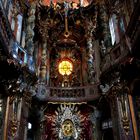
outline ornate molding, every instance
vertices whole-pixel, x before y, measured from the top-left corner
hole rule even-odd
[[[129,113],[128,109],[129,111],[128,102],[128,96],[127,95],[129,91],[128,87],[125,86],[125,88],[124,86],[121,92],[123,92],[118,96],[118,100],[120,105],[120,112],[122,124],[124,130],[126,135],[129,135],[130,129],[130,118],[128,117],[130,117]]]
[[[12,119],[13,120],[10,120],[9,126],[10,136],[13,138],[17,137],[16,136],[19,125],[19,122],[16,117],[15,114],[13,114]]]
[[[26,105],[30,106],[31,104],[32,98],[32,94],[31,93],[26,91],[23,96],[23,100],[25,101]]]

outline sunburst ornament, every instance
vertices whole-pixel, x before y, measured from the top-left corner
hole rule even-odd
[[[52,123],[53,127],[53,132],[55,133],[55,137],[61,140],[68,139],[72,139],[70,138],[77,140],[81,140],[82,138],[81,136],[83,125],[85,118],[78,110],[77,106],[76,106],[72,104],[61,104],[60,107],[59,106],[56,112],[55,110],[55,115],[52,117],[54,118]]]
[[[73,65],[71,61],[65,60],[63,60],[63,61],[59,63],[58,69],[60,74],[63,75],[70,75],[71,74],[73,69]]]

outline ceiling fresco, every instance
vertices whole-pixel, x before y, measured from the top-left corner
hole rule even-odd
[[[42,3],[47,6],[50,6],[52,2],[54,5],[55,6],[57,6],[58,3],[64,3],[65,2],[70,3],[70,5],[74,8],[78,8],[80,4],[81,7],[85,7],[89,5],[91,1],[89,0],[43,0]]]

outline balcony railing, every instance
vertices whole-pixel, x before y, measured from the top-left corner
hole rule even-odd
[[[129,54],[130,50],[129,45],[128,45],[126,40],[126,36],[124,35],[122,38],[121,42],[120,43],[115,45],[115,47],[111,49],[109,53],[107,54],[106,55],[103,60],[101,66],[101,71],[104,72],[111,68],[112,66],[116,66],[115,65],[125,61],[126,56]]]
[[[98,91],[98,85],[83,86],[77,87],[68,87],[64,88],[63,86],[63,88],[57,87],[45,87],[44,85],[40,85],[38,89],[38,91],[37,96],[42,100],[48,101],[51,102],[84,102],[91,101],[97,99],[100,95]]]

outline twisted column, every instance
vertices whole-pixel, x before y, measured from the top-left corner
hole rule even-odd
[[[46,83],[46,79],[47,73],[48,72],[47,69],[47,45],[48,31],[48,22],[46,21],[47,22],[43,22],[39,23],[41,24],[40,32],[42,36],[42,46],[41,44],[42,49],[41,62],[40,71],[40,75],[39,73],[40,77],[40,82]]]
[[[101,26],[103,29],[102,33],[103,35],[103,40],[105,44],[105,47],[110,47],[111,45],[111,39],[109,29],[108,20],[108,16],[106,12],[106,7],[104,3],[102,1],[99,6],[99,15],[101,22]]]
[[[46,57],[47,59],[46,48],[47,44],[45,41],[42,46],[42,53],[41,60],[40,73],[40,80],[41,82],[45,82],[46,80],[46,72],[47,74],[46,70],[46,66],[47,68],[46,63]]]
[[[93,46],[94,48],[93,43],[93,34],[92,34],[94,30],[93,25],[94,24],[90,21],[88,21],[87,26],[87,60],[88,74],[88,80],[90,84],[94,84],[95,82],[95,75],[94,60],[94,49]]]
[[[33,44],[34,30],[33,30],[35,26],[35,17],[36,7],[36,3],[32,2],[31,5],[30,10],[29,8],[28,16],[29,16],[27,20],[27,25],[26,38],[26,42],[27,52],[30,53],[28,54],[32,56],[33,55],[34,45]]]

